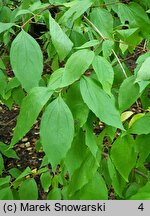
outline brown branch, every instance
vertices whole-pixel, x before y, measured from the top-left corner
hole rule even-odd
[[[148,176],[142,172],[137,169],[134,169],[134,172],[139,175],[140,175],[145,178],[148,179]]]
[[[40,11],[34,15],[24,23],[21,27],[22,30],[28,23],[29,23],[38,16],[40,15],[47,10],[52,9],[50,8],[60,7],[64,5],[56,5],[58,6],[53,5],[49,5],[47,6]]]
[[[9,121],[5,123],[1,123],[0,126],[1,124],[2,128],[0,128],[0,130],[2,130],[10,124],[17,119],[17,114],[14,118]]]

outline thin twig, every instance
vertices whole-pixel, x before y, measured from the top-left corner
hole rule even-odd
[[[134,172],[138,174],[147,179],[148,179],[148,176],[142,172],[137,169],[134,169]]]
[[[90,24],[93,29],[95,30],[104,41],[108,40],[99,30],[86,16],[83,16],[86,22]],[[112,51],[118,62],[122,70],[125,77],[127,78],[127,75],[120,60],[114,50],[113,48]]]
[[[12,123],[12,122],[16,120],[17,116],[15,116],[15,117],[6,123],[1,123],[0,125],[4,127],[0,128],[2,130],[7,126]]]
[[[112,51],[118,62],[122,70],[125,77],[127,78],[127,75],[124,69],[122,64],[115,51],[112,49]]]
[[[107,153],[103,152],[102,151],[102,155],[107,159],[109,155]]]
[[[47,6],[40,11],[34,15],[24,23],[21,27],[22,30],[28,23],[29,23],[38,16],[40,15],[47,10],[52,9],[50,8],[55,8],[56,6],[54,5],[49,5]],[[58,6],[57,7],[61,7],[63,5],[56,5]]]
[[[93,51],[95,52],[103,41],[103,38],[94,49]]]
[[[87,23],[89,23],[92,27],[100,36],[103,40],[107,40],[106,39],[96,26],[85,16],[83,16]]]

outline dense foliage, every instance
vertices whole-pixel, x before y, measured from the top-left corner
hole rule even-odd
[[[14,0],[0,0],[0,99],[10,110],[14,103],[20,107],[20,111],[14,131],[13,137],[9,146],[0,141],[0,199],[38,199],[38,187],[35,177],[39,175],[43,190],[47,195],[47,199],[111,199],[111,194],[117,199],[150,199],[150,173],[148,167],[150,159],[150,100],[149,96],[150,76],[150,1],[128,0],[75,0],[71,1],[63,0]],[[40,130],[40,140],[38,140],[38,149],[42,148],[45,154],[39,170],[33,171],[28,167],[22,172],[16,167],[9,170],[5,167],[3,156],[10,158],[19,158],[13,148],[26,134],[34,124],[40,113],[41,117]],[[8,76],[6,69],[10,63],[14,75]],[[51,70],[46,71],[47,64]],[[59,172],[54,173],[59,167]]]

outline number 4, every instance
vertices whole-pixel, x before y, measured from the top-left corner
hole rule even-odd
[[[143,211],[144,209],[143,203],[141,203],[138,208],[139,210]]]

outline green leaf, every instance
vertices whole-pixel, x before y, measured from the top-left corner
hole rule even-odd
[[[16,104],[18,104],[20,107],[22,103],[22,101],[26,95],[22,88],[18,87],[20,88],[13,89],[12,93],[12,97]]]
[[[150,122],[150,113],[149,113],[145,114],[145,115],[134,122],[128,131],[128,133],[137,134],[139,135],[144,134],[149,134],[150,132],[150,126],[149,128]]]
[[[69,187],[68,189],[68,193],[70,197],[72,197],[74,193],[81,189],[84,186],[92,179],[96,172],[99,165],[98,165],[97,161],[92,154],[88,151],[85,153],[85,157],[84,160],[79,168],[75,170],[70,181]]]
[[[92,5],[93,1],[94,0],[85,0],[83,1],[77,1],[71,2],[70,8],[67,10],[61,18],[60,21],[62,23],[66,23],[68,20],[70,18],[72,22],[73,22],[83,14],[84,14],[85,11]]]
[[[15,16],[15,18],[21,15],[29,14],[33,14],[32,13],[31,11],[26,9],[21,9],[23,10],[18,10],[18,11]]]
[[[137,193],[129,198],[131,200],[150,200],[150,181],[149,181],[145,184],[147,185],[145,185],[139,189]]]
[[[48,193],[47,200],[61,200],[61,190],[58,188],[54,188]]]
[[[1,153],[7,157],[8,158],[10,158],[19,159],[19,158],[16,153],[13,149],[8,149],[8,145],[4,144],[5,143],[0,142],[0,149]]]
[[[12,189],[13,200],[19,200],[20,198],[19,199],[19,194],[17,189],[12,188],[11,191]]]
[[[42,160],[42,162],[40,166],[40,168],[48,165],[49,164],[48,157],[45,155]]]
[[[130,118],[134,113],[135,112],[130,111],[126,111],[122,113],[121,116],[121,121],[124,122]]]
[[[75,47],[79,47],[86,43],[87,41],[87,40],[84,34],[81,33],[83,32],[80,33],[76,30],[73,29],[71,32],[70,37],[72,41],[73,42]]]
[[[48,167],[42,167],[44,168],[40,168],[37,172],[36,170],[36,174],[38,174],[38,175],[46,172],[50,170],[49,169]],[[32,172],[33,172],[33,171],[32,170]]]
[[[4,62],[0,57],[0,69],[5,70],[6,70],[6,67]]]
[[[10,175],[14,178],[18,178],[21,174],[21,171],[19,169],[15,168],[11,168],[9,171]]]
[[[32,178],[30,179],[26,179],[28,180],[23,181],[19,189],[19,196],[21,200],[37,200],[38,198],[38,190],[37,185],[34,179]]]
[[[136,81],[140,81],[145,80],[143,81],[150,80],[150,73],[149,69],[150,61],[150,57],[148,57],[143,63],[140,68],[138,72],[137,71],[137,76]]]
[[[4,6],[0,7],[0,22],[6,23],[10,23],[11,21],[11,19],[10,19],[12,15],[12,12],[10,8],[6,6],[5,5],[3,1],[3,5]]]
[[[104,0],[105,3],[107,8],[108,8],[109,12],[112,8],[115,12],[118,10],[118,0]]]
[[[118,33],[120,39],[126,43],[126,45],[129,44],[129,46],[135,46],[138,41],[139,43],[139,36],[138,38],[139,28],[131,28],[129,29],[123,29],[115,31]]]
[[[90,14],[90,19],[103,35],[104,37],[108,38],[112,37],[113,29],[113,20],[112,16],[109,12],[108,10],[101,8],[94,8]]]
[[[80,190],[73,196],[74,201],[75,200],[107,200],[108,198],[108,193],[106,185],[103,179],[99,174],[100,173],[95,173],[95,174],[91,180]]]
[[[129,122],[128,127],[129,128],[139,119],[143,117],[145,114],[146,113],[137,113],[139,114],[135,114],[131,119]]]
[[[7,177],[0,178],[0,186],[2,186],[6,184],[9,184],[10,182],[11,177],[9,176],[5,176]]]
[[[13,195],[11,190],[10,187],[7,187],[0,190],[0,200],[13,200]]]
[[[65,99],[65,101],[70,109],[73,115],[75,122],[75,123],[81,127],[84,125],[88,117],[89,111],[88,107],[87,106],[84,102],[81,95],[80,91],[80,87],[78,82],[70,86],[70,87],[67,92]]]
[[[74,121],[71,113],[67,105],[66,105],[61,97],[59,97],[56,99],[51,103],[49,105],[46,109],[42,117],[41,124],[40,132],[41,136],[41,142],[46,155],[47,155],[48,159],[51,164],[53,168],[56,168],[57,164],[59,164],[61,160],[65,157],[67,152],[71,146],[72,141],[74,136]]]
[[[120,174],[124,179],[127,183],[128,182],[128,178],[131,171],[134,167],[136,163],[137,153],[136,155],[135,148],[135,143],[133,138],[130,137],[132,136],[125,136],[123,137],[119,137],[113,144],[111,150],[111,158],[113,163]]]
[[[93,129],[94,128],[90,127],[90,125],[86,124],[86,128],[85,126],[86,130],[86,144],[89,148],[89,149],[95,158],[97,157],[98,147],[96,137],[94,133],[93,134]]]
[[[71,147],[67,153],[66,157],[65,158],[65,164],[69,173],[70,178],[71,177],[74,171],[80,167],[84,159],[85,155],[85,154],[87,147],[85,144],[85,136],[84,132],[80,129],[79,131],[74,138],[73,142],[72,143]]]
[[[51,17],[51,16],[50,14],[49,19],[50,33],[52,41],[53,44],[59,56],[61,62],[68,54],[69,54],[72,48],[73,44],[72,42],[61,28],[57,22]]]
[[[113,126],[106,125],[105,130],[105,131],[108,137],[109,136],[111,140],[112,141],[113,141],[116,133],[116,128],[112,127]]]
[[[137,60],[136,61],[137,66],[136,66],[135,70],[135,74],[137,74],[137,73],[141,67],[143,63],[144,63],[146,59],[150,57],[150,51],[147,51],[147,52],[139,56]]]
[[[150,106],[149,90],[150,85],[148,85],[145,89],[144,87],[144,91],[142,93],[141,97],[140,97],[142,105],[142,108],[145,110],[149,108]],[[142,81],[145,82],[149,82],[150,83],[149,81]]]
[[[114,104],[114,103],[113,99],[108,96],[100,87],[95,81],[89,78],[85,78],[85,76],[80,82],[80,86],[81,92],[83,99],[88,106],[95,114],[101,121],[109,125],[113,126],[117,128],[123,129],[122,123],[121,122],[121,118],[119,113]]]
[[[148,15],[145,10],[141,5],[134,2],[131,2],[129,5],[129,9],[132,11],[133,17],[136,22],[137,25],[141,28],[141,32],[144,36],[149,37],[150,32],[149,28],[146,27],[149,25],[150,25],[150,20],[148,16]]]
[[[17,78],[21,83],[23,87],[27,91],[34,87],[38,87],[41,76],[43,69],[43,58],[42,53],[40,47],[34,38],[33,38],[27,33],[23,30],[17,35],[17,36],[13,42],[11,47],[10,54],[10,59],[12,68],[14,73]]]
[[[109,173],[112,183],[112,185],[116,194],[120,197],[123,198],[123,193],[122,195],[123,189],[124,184],[126,184],[126,183],[123,178],[121,179],[122,178],[118,178],[120,177],[119,174],[115,168],[112,162],[110,157],[108,156],[107,162],[108,166]]]
[[[124,25],[126,20],[127,20],[128,17],[128,20],[131,26],[133,27],[137,26],[137,25],[132,12],[129,8],[129,6],[125,4],[119,4],[118,7],[118,15],[122,24]]]
[[[56,90],[58,88],[59,88],[63,87],[62,82],[62,77],[65,69],[63,68],[59,68],[59,69],[55,71],[55,72],[51,74],[49,81],[48,86],[49,89]]]
[[[98,78],[98,79],[102,85],[105,92],[110,95],[111,93],[111,88],[113,83],[114,77],[114,72],[112,67],[110,63],[103,57],[99,56],[95,56],[94,60],[92,64],[95,72]]]
[[[79,47],[75,47],[74,49],[83,49],[95,46],[99,44],[99,41],[97,40],[93,40],[86,42],[86,43]]]
[[[83,73],[88,69],[92,62],[94,57],[94,52],[86,49],[82,50],[80,50],[71,55],[71,56],[68,60],[65,66],[65,70],[63,76],[62,81],[64,85],[69,85],[71,84],[80,78]]]
[[[130,21],[129,22],[130,27],[132,28],[136,27],[140,27],[142,35],[149,37],[150,30],[146,27],[150,25],[150,21],[146,12],[140,5],[134,2],[133,2],[129,4],[119,4],[118,7],[118,15],[123,25],[124,25],[126,20]]]
[[[6,92],[7,92],[11,90],[20,86],[20,83],[16,77],[14,77],[10,79],[8,83],[6,88]]]
[[[46,173],[42,173],[41,177],[40,175],[40,179],[42,186],[42,187],[45,193],[46,192],[47,192],[51,184],[51,177],[49,172],[44,172]]]
[[[125,79],[122,83],[119,89],[118,104],[119,102],[119,110],[122,112],[127,109],[137,100],[140,95],[140,88],[138,84],[136,83],[135,82],[135,77],[133,76],[130,77]]]
[[[0,95],[4,96],[6,87],[7,85],[7,81],[6,77],[0,69]]]
[[[0,34],[5,31],[9,29],[16,24],[12,23],[4,23],[0,22]]]
[[[138,192],[139,186],[139,184],[135,182],[131,183],[127,189],[125,194],[125,198],[127,199]]]
[[[2,155],[0,153],[0,175],[1,175],[4,169],[4,161]]]
[[[112,50],[114,45],[114,41],[112,40],[107,40],[103,41],[102,45],[103,55],[106,59],[112,54]]]
[[[136,167],[137,167],[143,164],[148,156],[149,156],[150,152],[150,134],[146,135],[143,135],[137,136],[136,141],[136,147],[138,154],[138,159]]]
[[[17,124],[14,131],[14,135],[11,142],[10,147],[11,147],[16,143],[30,130],[32,126],[35,122],[39,114],[43,107],[51,96],[53,92],[49,90],[45,87],[35,87],[37,88],[33,88],[29,94],[29,95],[24,98],[21,106],[20,113],[17,120]]]
[[[31,169],[28,167],[17,177],[17,180],[16,178],[15,182],[20,180],[26,176],[32,173]]]

